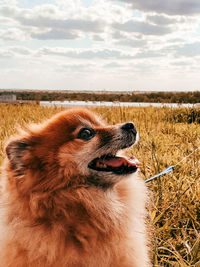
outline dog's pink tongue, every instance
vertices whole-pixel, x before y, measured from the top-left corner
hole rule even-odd
[[[108,159],[104,159],[104,163],[108,166],[113,167],[119,167],[123,165],[135,166],[139,165],[139,161],[134,157],[130,157],[129,159],[122,157],[115,157]]]
[[[104,162],[107,166],[114,167],[119,167],[124,163],[124,159],[120,157],[114,157],[116,158],[105,159]]]

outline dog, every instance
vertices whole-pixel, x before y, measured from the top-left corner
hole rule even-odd
[[[129,158],[121,156],[121,151],[132,146],[136,143],[138,134],[132,122],[115,125],[105,125],[95,113],[85,109],[69,109],[55,115],[50,119],[41,124],[31,126],[10,139],[5,148],[6,156],[2,169],[0,201],[0,267],[142,267],[150,266],[145,221],[146,214],[145,205],[147,198],[147,190],[138,173],[139,162],[133,157]]]

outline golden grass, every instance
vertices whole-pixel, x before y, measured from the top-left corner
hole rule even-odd
[[[200,150],[197,151],[175,168],[174,172],[153,181],[147,185],[153,193],[151,197],[151,203],[149,220],[152,225],[152,248],[153,254],[152,259],[154,266],[191,266],[200,267],[200,163]],[[143,164],[141,168],[141,173],[144,179],[148,178],[168,167],[175,164],[190,153],[196,148],[200,146],[200,125],[197,123],[177,123],[169,118],[169,113],[173,117],[175,113],[180,111],[175,109],[147,107],[149,108],[99,108],[95,110],[108,122],[112,124],[130,121],[134,122],[140,135],[140,141],[132,150],[126,153],[135,155]],[[0,105],[0,162],[2,162],[3,154],[3,147],[9,136],[16,132],[16,125],[24,125],[30,122],[40,122],[61,110],[60,108],[48,108],[37,105],[26,105],[22,106],[4,105]]]

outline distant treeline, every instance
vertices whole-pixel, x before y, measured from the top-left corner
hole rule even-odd
[[[200,103],[200,91],[190,92],[140,92],[142,93],[136,92],[127,92],[129,93],[123,92],[119,93],[119,92],[113,93],[115,92],[85,92],[55,91],[50,91],[28,90],[24,91],[16,90],[17,91],[11,90],[0,90],[0,95],[10,94],[14,94],[17,96],[17,100],[23,100],[46,101],[56,101],[54,100],[61,101],[68,100],[91,101],[105,101],[118,102],[116,101],[125,102],[147,102],[156,103],[154,102],[161,103]]]

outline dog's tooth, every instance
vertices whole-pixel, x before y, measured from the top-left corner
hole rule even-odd
[[[96,165],[99,169],[101,166],[100,162],[98,161]]]
[[[107,165],[102,161],[97,161],[96,166],[96,167],[101,168],[107,168]]]

